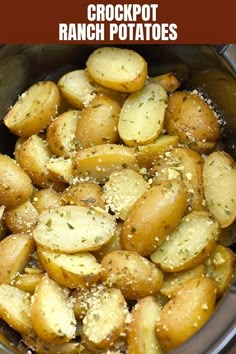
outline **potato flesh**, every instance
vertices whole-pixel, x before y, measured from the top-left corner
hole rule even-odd
[[[209,212],[199,211],[195,211],[185,216],[179,225],[157,250],[150,256],[152,261],[157,264],[164,270],[168,272],[174,272],[188,269],[202,262],[208,255],[215,245],[219,235],[219,224],[217,220],[213,218]]]
[[[51,209],[40,214],[38,223],[36,227],[33,231],[33,236],[37,244],[52,250],[68,253],[72,253],[99,249],[102,245],[109,241],[115,231],[115,225],[113,217],[101,209],[100,209],[70,205]]]
[[[143,58],[137,53],[131,50],[112,47],[104,47],[96,50],[90,55],[86,63],[87,71],[94,80],[94,81],[104,86],[118,91],[130,93],[139,90],[144,86],[147,76],[147,64]]]
[[[152,142],[161,132],[163,127],[167,96],[165,90],[160,85],[149,83],[141,90],[132,94],[126,100],[121,109],[118,125],[118,130],[121,138],[126,144],[130,146],[146,144]]]

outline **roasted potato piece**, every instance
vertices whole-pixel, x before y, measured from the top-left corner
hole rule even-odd
[[[64,204],[61,196],[58,192],[51,188],[44,188],[34,193],[32,200],[32,203],[38,212],[39,214],[44,211],[48,209],[61,206]]]
[[[6,206],[9,209],[14,208],[20,205],[30,198],[33,191],[32,183],[29,177],[15,160],[6,155],[0,154],[0,205]]]
[[[68,157],[70,156],[72,152],[76,150],[75,138],[75,134],[77,125],[81,112],[80,110],[70,110],[63,113],[59,116],[54,119],[50,124],[47,129],[46,137],[49,147],[53,153],[59,156],[63,156]]]
[[[77,149],[79,148],[90,147],[95,145],[99,145],[108,143],[112,144],[116,143],[119,137],[118,130],[118,119],[120,111],[120,105],[115,101],[104,95],[97,95],[91,102],[81,113],[80,117],[79,117],[76,129],[76,137]]]
[[[155,327],[156,321],[160,314],[161,306],[156,302],[154,297],[148,296],[138,301],[131,311],[131,322],[128,327],[127,336],[128,345],[127,354],[161,354],[163,353],[158,342],[157,338],[155,334]]]
[[[76,329],[76,322],[73,310],[73,305],[70,300],[67,292],[45,274],[37,285],[33,298],[31,310],[31,316],[33,329],[38,336],[44,340],[50,343],[60,344],[68,342],[75,337]]]
[[[24,291],[33,295],[36,287],[41,279],[44,275],[44,273],[42,272],[40,273],[29,273],[17,274],[15,278],[14,277],[13,285],[18,288]]]
[[[0,243],[0,283],[9,283],[13,280],[17,273],[21,273],[23,271],[29,260],[31,252],[33,251],[35,245],[34,241],[30,235],[26,234],[13,234],[4,238]]]
[[[222,228],[228,227],[230,225],[236,220],[236,164],[232,157],[225,152],[218,151],[210,154],[206,159],[204,164],[203,173],[203,179],[204,189],[207,206],[211,213],[218,219],[220,223]]]
[[[124,222],[121,232],[121,244],[124,249],[135,251],[144,256],[150,255],[165,239],[175,228],[179,223],[186,210],[187,202],[187,194],[184,186],[181,181],[174,180],[172,181],[163,181],[160,185],[152,187],[152,188],[141,196],[132,206]]]
[[[36,209],[30,201],[28,200],[19,206],[6,212],[5,215],[5,222],[9,230],[13,233],[22,233],[31,232],[35,226],[38,220],[38,213]]]
[[[135,146],[150,143],[160,135],[163,127],[166,107],[167,95],[164,89],[159,84],[153,83],[148,83],[139,91],[132,94],[127,98],[122,107],[119,118],[118,127],[119,134],[124,143],[130,146]]]
[[[121,170],[123,168],[130,168],[138,172],[139,168],[137,161],[134,150],[122,145],[112,144],[104,144],[102,145],[98,145],[94,147],[82,149],[83,150],[78,151],[74,158],[74,175],[78,177],[78,178],[95,180],[99,183],[105,183],[113,171]]]
[[[182,285],[187,281],[197,276],[206,274],[206,270],[204,264],[200,264],[190,269],[175,273],[169,274],[168,273],[164,279],[163,285],[160,290],[161,294],[162,294],[168,297],[172,297],[177,291],[181,289]]]
[[[180,84],[181,84],[173,72],[168,72],[168,73],[156,76],[150,78],[150,81],[153,81],[159,83],[165,90],[168,94],[172,93],[179,88]]]
[[[150,295],[156,294],[161,288],[163,281],[163,275],[159,268],[147,259],[132,251],[120,250],[115,250],[105,256],[101,262],[103,270],[102,275],[103,281],[111,287],[115,287],[120,289],[126,299],[136,299]]]
[[[176,179],[181,180],[184,182],[186,189],[188,193],[188,205],[190,210],[204,210],[204,198],[203,179],[202,175],[203,171],[203,160],[200,154],[192,149],[186,148],[174,148],[170,151],[166,151],[157,161],[151,170],[152,184],[155,185],[159,184],[161,180],[171,180]]]
[[[177,272],[191,268],[199,264],[207,257],[214,247],[219,235],[220,229],[218,221],[207,211],[194,211],[183,217],[180,224],[178,226],[169,236],[155,252],[151,254],[151,260],[158,265],[164,270],[168,272]]]
[[[108,206],[117,218],[124,220],[126,217],[128,212],[136,200],[143,194],[148,191],[149,185],[139,173],[133,170],[129,169],[122,169],[124,170],[112,172],[108,179],[103,188],[103,198]]]
[[[130,93],[141,89],[145,84],[147,77],[147,62],[138,53],[132,50],[113,47],[103,47],[94,51],[87,59],[86,66],[89,74],[95,81],[103,86],[119,91]]]
[[[30,294],[23,291],[15,287],[8,284],[0,284],[0,317],[11,327],[15,330],[22,334],[29,334],[32,330],[32,325],[30,316],[31,298]]]
[[[235,274],[234,268],[235,256],[231,249],[218,244],[212,251],[209,256],[204,263],[206,267],[206,274],[214,279],[217,285],[217,296],[219,297],[223,295],[229,287]]]
[[[215,308],[216,294],[216,284],[212,279],[203,276],[199,276],[190,280],[182,285],[180,290],[162,309],[156,323],[156,335],[161,345],[165,350],[169,351],[174,349],[186,341],[204,325],[212,314]]]
[[[160,155],[161,155],[165,152],[170,150],[178,144],[179,140],[178,136],[162,135],[152,142],[152,143],[144,145],[139,146],[136,148],[136,152],[138,163],[140,167],[151,168],[155,163],[158,159]]]
[[[73,182],[74,175],[73,174],[73,163],[71,158],[65,158],[63,156],[59,157],[50,158],[46,164],[46,168],[53,177],[54,179],[62,182],[63,183],[69,184]]]
[[[102,209],[98,208],[83,207],[74,205],[67,205],[45,211],[39,215],[39,221],[33,232],[33,236],[38,245],[56,251],[64,253],[72,253],[95,250],[100,248],[104,244],[109,241],[114,234],[115,230],[115,223],[113,217]]]
[[[93,206],[97,207],[104,208],[105,204],[103,200],[102,195],[103,191],[101,186],[95,183],[91,182],[84,182],[82,183],[72,184],[63,192],[62,199],[66,204],[85,206]]]
[[[119,289],[112,288],[105,291],[102,297],[98,298],[97,301],[93,302],[89,308],[83,320],[82,338],[84,344],[88,349],[92,348],[99,349],[104,349],[109,348],[109,346],[113,345],[114,341],[118,338],[124,333],[126,320],[128,312],[127,306],[124,297]]]
[[[59,254],[55,252],[45,249],[38,247],[37,252],[38,257],[43,267],[46,271],[49,276],[59,284],[70,288],[83,287],[87,287],[92,284],[97,282],[100,278],[102,269],[100,264],[96,260],[94,256],[88,252],[83,252],[72,254]]]
[[[37,134],[44,130],[50,122],[56,115],[60,104],[60,94],[57,86],[54,82],[50,81],[41,81],[33,85],[21,95],[18,98],[18,99],[14,105],[9,111],[5,117],[4,120],[5,125],[15,134],[21,137],[26,138],[34,134]]]
[[[213,149],[220,136],[220,129],[216,115],[214,112],[201,96],[193,92],[179,91],[170,95],[168,101],[168,105],[166,110],[165,123],[168,135],[178,135],[181,143],[188,144],[189,147],[201,153],[207,153]]]

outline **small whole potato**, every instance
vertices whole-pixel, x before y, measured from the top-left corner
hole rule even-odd
[[[115,250],[105,256],[101,262],[103,269],[102,278],[109,286],[119,288],[126,299],[136,299],[151,295],[155,295],[161,288],[163,281],[163,275],[159,268],[151,262],[137,253],[132,251],[120,250]]]
[[[33,191],[33,188],[31,180],[24,170],[17,164],[15,160],[10,157],[6,155],[0,154],[0,205],[4,205],[9,209],[14,208],[25,202],[28,198],[29,199]]]
[[[212,150],[220,136],[220,128],[215,114],[208,104],[198,94],[183,91],[181,92],[176,92],[169,96],[168,104],[166,112],[166,125],[167,133],[171,135],[178,135],[181,143],[187,144],[192,148],[202,153],[206,153]]]

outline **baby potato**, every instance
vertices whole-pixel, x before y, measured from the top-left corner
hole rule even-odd
[[[80,178],[85,179],[89,179],[98,183],[103,184],[107,181],[111,173],[114,171],[120,170],[124,168],[130,168],[138,172],[139,168],[137,161],[134,150],[122,145],[114,144],[104,144],[102,145],[98,145],[94,147],[86,148],[78,151],[74,157],[74,175]]]
[[[131,322],[129,325],[127,333],[127,339],[128,345],[127,354],[161,354],[163,353],[158,342],[157,338],[155,334],[155,327],[156,321],[160,314],[161,306],[156,302],[155,298],[151,296],[148,296],[144,298],[139,300],[133,308],[131,312]]]
[[[48,209],[61,206],[64,204],[61,196],[58,192],[51,188],[45,188],[38,191],[33,194],[32,203],[38,212],[39,214],[44,211]]]
[[[158,138],[151,143],[150,144],[142,145],[136,147],[136,153],[139,166],[142,167],[149,169],[149,168],[154,167],[153,166],[158,159],[159,161],[159,156],[166,152],[170,150],[178,144],[179,140],[178,136],[162,135],[161,134]]]
[[[119,289],[112,288],[104,291],[103,296],[98,298],[97,301],[93,302],[89,308],[83,320],[82,336],[82,340],[84,344],[88,349],[91,348],[96,350],[109,348],[113,344],[115,340],[119,338],[122,333],[124,333],[125,327],[126,319],[128,312],[127,306],[124,297]]]
[[[165,114],[167,95],[164,89],[158,83],[147,83],[141,90],[130,95],[125,101],[121,109],[118,125],[119,134],[124,143],[130,146],[135,146],[150,143],[160,135],[163,127]]]
[[[44,273],[42,272],[40,273],[29,273],[17,274],[16,277],[14,277],[13,285],[18,288],[24,291],[33,295],[35,291],[35,289],[41,279],[44,275]]]
[[[168,94],[172,93],[176,90],[178,89],[181,84],[173,72],[169,72],[164,74],[152,77],[148,80],[153,81],[159,83],[165,90]]]
[[[17,274],[22,272],[29,261],[30,255],[34,249],[35,245],[33,238],[30,235],[21,233],[23,234],[13,234],[9,235],[3,239],[0,243],[0,283],[11,283],[11,282]]]
[[[213,216],[213,215],[206,211],[194,211],[184,216],[178,226],[161,245],[150,257],[152,261],[164,270],[168,272],[177,272],[191,268],[201,263],[207,257],[214,247],[219,236],[220,228],[218,221]]]
[[[49,159],[46,163],[46,168],[53,177],[60,182],[64,183],[69,184],[73,181],[73,166],[72,159],[70,158],[65,158],[62,156],[58,157],[53,157]]]
[[[37,336],[46,341],[46,342],[58,344],[66,343],[75,337],[76,331],[76,322],[73,310],[73,305],[69,299],[68,292],[46,275],[42,277],[37,286],[32,300],[31,315],[33,329]]]
[[[54,82],[50,81],[41,81],[33,85],[21,95],[19,96],[17,101],[7,114],[4,119],[4,124],[15,134],[21,137],[25,138],[29,137],[34,134],[37,134],[44,130],[50,122],[56,115],[60,104],[60,94],[57,86]]]
[[[102,259],[101,264],[103,269],[102,274],[102,279],[108,286],[120,289],[126,299],[136,299],[151,295],[155,295],[161,288],[163,281],[163,276],[161,271],[151,262],[147,259],[132,251],[120,250],[115,250],[108,254]]]
[[[5,215],[5,222],[9,230],[13,233],[24,233],[31,232],[35,226],[38,220],[38,213],[36,209],[30,201],[28,200],[19,206],[6,212]]]
[[[169,95],[168,104],[166,111],[165,122],[168,135],[178,135],[181,143],[188,144],[189,147],[201,153],[207,153],[213,149],[220,136],[220,129],[216,115],[207,103],[197,94],[191,92],[179,91]]]
[[[63,113],[59,116],[54,119],[50,124],[47,129],[46,136],[47,142],[50,149],[53,153],[59,156],[63,156],[68,157],[70,156],[72,152],[76,150],[75,141],[75,135],[77,123],[79,119],[81,112],[80,110],[70,110]]]
[[[141,196],[133,205],[129,211],[122,228],[121,233],[121,244],[124,249],[136,251],[143,256],[148,256],[155,250],[176,227],[185,213],[187,202],[187,194],[184,186],[181,181],[174,180],[172,181],[162,181],[159,186],[155,186]]]
[[[215,308],[216,294],[216,287],[215,283],[212,279],[200,275],[190,280],[182,285],[181,288],[163,308],[160,312],[160,315],[156,323],[156,335],[162,347],[167,351],[171,351],[186,341],[196,333],[207,321],[212,314]]]
[[[206,267],[206,274],[214,279],[217,285],[217,298],[223,295],[231,284],[233,278],[235,274],[234,265],[235,260],[235,256],[233,252],[230,248],[222,246],[218,243],[212,251],[209,256],[204,263]]]
[[[96,250],[109,241],[114,234],[115,230],[115,225],[114,218],[108,213],[102,209],[83,206],[71,205],[67,205],[56,208],[53,208],[45,211],[40,214],[38,223],[33,231],[33,236],[37,244],[45,248],[62,253],[72,253]]]
[[[130,169],[122,169],[124,170],[112,172],[109,179],[105,184],[103,188],[103,198],[108,206],[118,219],[119,218],[125,220],[128,212],[136,200],[149,189],[149,185],[139,173]]]
[[[101,186],[95,183],[91,182],[80,182],[82,183],[78,183],[70,185],[69,187],[65,189],[62,195],[62,199],[65,204],[84,206],[92,206],[97,207],[104,208],[105,204],[103,200],[102,195],[103,191]]]
[[[104,95],[97,95],[91,102],[87,107],[83,109],[77,123],[76,132],[76,138],[77,148],[81,148],[108,143],[112,144],[116,143],[119,137],[118,130],[118,119],[120,111],[120,105],[115,101]]]
[[[45,249],[38,247],[37,252],[38,257],[43,267],[51,278],[59,284],[66,287],[72,288],[83,287],[87,287],[92,284],[97,282],[101,275],[101,265],[97,262],[95,257],[88,252],[83,252],[72,254],[59,254],[55,252]]]
[[[156,160],[156,162],[151,170],[151,174],[153,182],[152,184],[155,185],[159,184],[161,180],[171,180],[175,179],[182,180],[185,185],[186,189],[188,193],[188,206],[190,210],[200,210],[204,209],[204,199],[203,176],[203,159],[199,153],[189,148],[178,148],[176,147],[171,150],[164,153],[161,157]]]
[[[6,155],[0,154],[0,205],[7,206],[5,207],[9,209],[14,208],[20,205],[30,198],[33,191],[33,188],[31,180],[21,167],[15,160],[10,157]]]
[[[32,330],[32,325],[30,316],[31,298],[30,294],[23,291],[15,287],[8,284],[0,284],[0,317],[11,327],[15,330],[24,335],[29,334]]]
[[[102,47],[94,51],[87,59],[86,66],[89,74],[94,80],[96,82],[108,88],[123,92],[131,93],[141,89],[145,84],[147,77],[147,64],[143,57],[136,52],[132,50],[113,47]]]
[[[222,228],[228,227],[230,225],[236,220],[236,164],[232,157],[225,152],[221,151],[217,151],[212,153],[206,158],[203,169],[203,182],[205,195],[207,206],[210,211],[218,220]]]

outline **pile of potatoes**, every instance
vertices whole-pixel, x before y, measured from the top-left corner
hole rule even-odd
[[[218,148],[221,132],[218,116],[200,93],[184,91],[175,75],[171,72],[155,77],[148,77],[148,65],[144,58],[132,50],[113,47],[103,47],[95,50],[87,59],[86,67],[66,73],[57,82],[47,81],[37,82],[20,95],[17,101],[9,110],[4,119],[5,126],[18,137],[13,157],[0,154],[0,316],[10,327],[19,332],[26,347],[37,353],[79,353],[83,354],[96,353],[158,354],[167,353],[181,345],[202,327],[215,311],[217,303],[227,291],[234,275],[234,254],[224,241],[225,234],[236,218],[236,164],[231,156]]]

